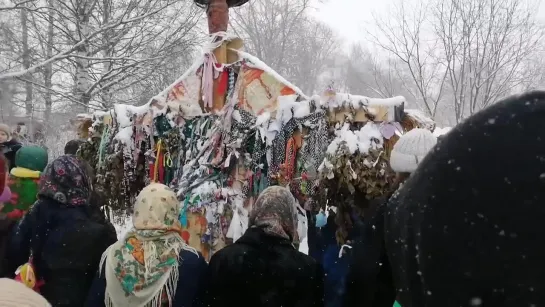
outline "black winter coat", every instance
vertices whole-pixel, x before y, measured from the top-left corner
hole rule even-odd
[[[12,219],[8,217],[5,213],[0,213],[0,278],[7,277],[13,277],[15,271],[8,271],[11,269],[7,262],[7,258],[8,254],[7,254],[11,232],[13,228],[16,223],[16,219]]]
[[[10,243],[11,262],[15,268],[19,265],[26,263],[32,250],[37,277],[44,280],[45,284],[40,290],[42,295],[55,307],[80,307],[84,305],[92,282],[99,265],[100,259],[102,254],[108,246],[116,242],[116,234],[112,225],[100,216],[99,208],[91,206],[67,207],[51,199],[41,198],[33,206],[30,212],[26,214],[18,226]]]
[[[268,307],[290,307],[323,306],[323,269],[314,259],[296,250],[288,240],[268,235],[262,230],[257,228],[249,228],[243,236],[233,244],[222,249],[213,256],[209,264],[207,306]]]
[[[365,221],[362,240],[357,240],[354,245],[353,256],[346,282],[346,289],[343,307],[349,307],[367,306],[378,307],[391,307],[395,300],[396,293],[393,279],[391,266],[386,251],[384,234],[385,236],[384,226],[386,205],[382,205],[377,210],[370,218]]]
[[[22,146],[23,145],[14,139],[12,139],[8,141],[3,143],[0,143],[0,150],[4,155],[8,161],[9,163],[9,170],[10,170],[16,166],[15,163],[15,157],[16,153]]]

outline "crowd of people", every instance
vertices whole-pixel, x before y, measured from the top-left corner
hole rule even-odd
[[[402,136],[391,151],[390,163],[397,176],[395,193],[377,204],[362,217],[353,216],[347,244],[340,247],[335,238],[335,204],[330,204],[327,214],[309,217],[309,256],[297,251],[298,233],[297,201],[286,187],[271,186],[260,194],[250,212],[248,229],[237,241],[214,254],[209,263],[182,239],[179,217],[181,207],[175,192],[163,184],[151,183],[140,192],[134,204],[131,230],[118,240],[113,226],[105,217],[99,195],[92,188],[93,169],[75,156],[81,141],[73,140],[66,145],[65,155],[48,162],[47,151],[35,146],[15,146],[8,129],[0,125],[0,146],[4,154],[0,159],[0,256],[0,306],[118,307],[237,306],[327,306],[415,307],[430,306],[545,306],[545,251],[537,241],[545,232],[539,225],[545,218],[545,92],[532,92],[505,99],[470,117],[439,140],[426,129],[413,129]]]

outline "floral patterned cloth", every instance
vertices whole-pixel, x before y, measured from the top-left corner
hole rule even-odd
[[[296,206],[296,201],[291,192],[286,188],[279,186],[272,186],[267,188],[260,194],[252,208],[249,218],[249,227],[255,227],[263,229],[267,234],[280,237],[291,241],[294,243],[298,243],[297,225],[298,221]]]
[[[75,156],[65,155],[56,159],[50,164],[45,169],[40,180],[38,194],[39,197],[45,197],[53,199],[65,205],[74,206],[89,205],[91,183],[84,167]]]
[[[113,245],[105,252],[103,259],[106,263],[105,271],[107,284],[106,295],[106,306],[160,306],[165,303],[170,306],[174,297],[178,279],[178,256],[182,248],[197,253],[184,242],[181,236],[182,230],[179,220],[180,204],[174,192],[164,184],[152,183],[141,191],[137,198],[134,208],[133,221],[133,229],[120,241]]]

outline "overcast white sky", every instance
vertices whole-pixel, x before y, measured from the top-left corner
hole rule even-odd
[[[338,33],[348,43],[355,42],[363,39],[362,29],[366,26],[370,26],[373,22],[373,13],[386,17],[390,6],[399,0],[329,0],[324,4],[315,4],[316,10],[314,14],[319,18],[334,28]],[[545,0],[526,0],[531,2],[540,4],[538,16],[545,21]],[[417,0],[402,0],[405,1],[419,1]]]
[[[323,4],[317,4],[315,15],[320,19],[332,26],[343,38],[349,42],[357,41],[362,39],[362,29],[368,24],[373,22],[372,14],[375,12],[381,15],[386,13],[389,7],[396,0],[330,0]]]

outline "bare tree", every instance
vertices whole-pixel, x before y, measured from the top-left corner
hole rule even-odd
[[[431,0],[412,6],[407,5],[402,0],[394,8],[392,18],[386,19],[375,18],[379,33],[370,33],[371,41],[401,61],[413,84],[406,89],[414,89],[415,97],[423,102],[424,108],[430,116],[435,117],[440,104],[447,101],[452,105],[456,122],[484,108],[500,98],[517,90],[527,88],[536,75],[535,69],[528,69],[528,61],[537,52],[542,49],[543,29],[536,21],[536,7],[528,6],[524,0]],[[444,105],[446,109],[451,105]]]
[[[1,2],[0,3],[0,12],[5,11],[18,10],[25,9],[25,5],[37,1],[35,0],[22,0],[8,6]]]
[[[344,75],[346,90],[352,93],[356,93],[383,98],[402,95],[409,99],[413,100],[412,91],[407,89],[407,86],[412,84],[403,74],[403,67],[396,58],[390,58],[382,59],[374,54],[370,51],[365,49],[359,44],[355,44],[351,46],[345,66],[346,66]]]
[[[45,89],[49,89],[44,93],[45,111],[45,115],[44,115],[46,122],[49,122],[51,115],[53,103],[52,92],[51,90],[53,86],[53,63],[49,63],[44,66],[43,76]],[[48,7],[49,5],[47,20],[47,37],[45,46],[45,50],[46,58],[50,58],[53,56],[54,34],[55,36],[54,27],[54,21],[55,15],[54,4],[54,0],[48,0]]]
[[[535,13],[538,8],[525,6],[525,2],[518,0],[475,0],[467,1],[451,0],[437,2],[433,9],[435,35],[439,38],[443,52],[443,62],[449,75],[448,83],[453,95],[456,119],[460,121],[464,116],[470,115],[517,89],[535,76],[528,75],[529,70],[523,64],[526,59],[536,52],[543,37],[543,30],[535,21]]]
[[[45,0],[17,6],[0,14],[12,14],[16,12],[29,17],[29,61],[24,61],[21,50],[23,33],[12,23],[7,25],[6,40],[16,42],[14,48],[5,52],[8,57],[5,66],[0,63],[0,80],[17,80],[31,85],[41,93],[39,97],[34,96],[31,103],[35,106],[44,104],[45,118],[50,117],[54,107],[78,106],[80,110],[109,107],[114,103],[139,103],[149,98],[180,75],[192,57],[195,46],[200,42],[197,33],[201,12],[190,0],[130,0],[124,1],[102,0],[75,0],[71,1]],[[38,72],[44,78],[35,78]],[[156,78],[164,81],[160,83],[154,82]],[[15,94],[14,103],[19,98]],[[0,42],[4,40],[0,33]]]
[[[437,110],[445,92],[444,91],[447,74],[438,61],[435,54],[436,46],[427,39],[426,27],[427,5],[421,2],[414,7],[408,7],[403,0],[394,6],[390,18],[385,19],[375,16],[375,22],[379,33],[368,32],[372,42],[382,49],[387,51],[393,56],[403,63],[414,86],[405,86],[407,90],[411,91],[412,95],[422,102],[426,112],[431,116],[435,117]]]
[[[31,57],[29,45],[28,30],[29,29],[28,22],[27,11],[23,9],[19,11],[21,23],[20,21],[22,35],[21,39],[22,47],[22,63],[24,69],[28,69],[31,65]],[[25,110],[27,116],[31,116],[33,111],[33,86],[31,80],[25,81],[25,92],[26,96],[25,101]]]
[[[245,47],[248,51],[267,63],[274,69],[298,85],[304,92],[311,93],[316,91],[318,77],[333,56],[338,53],[339,42],[333,30],[326,25],[315,20],[309,14],[312,1],[308,0],[263,0],[250,2],[239,8],[232,10],[231,26],[237,35],[244,39]]]

